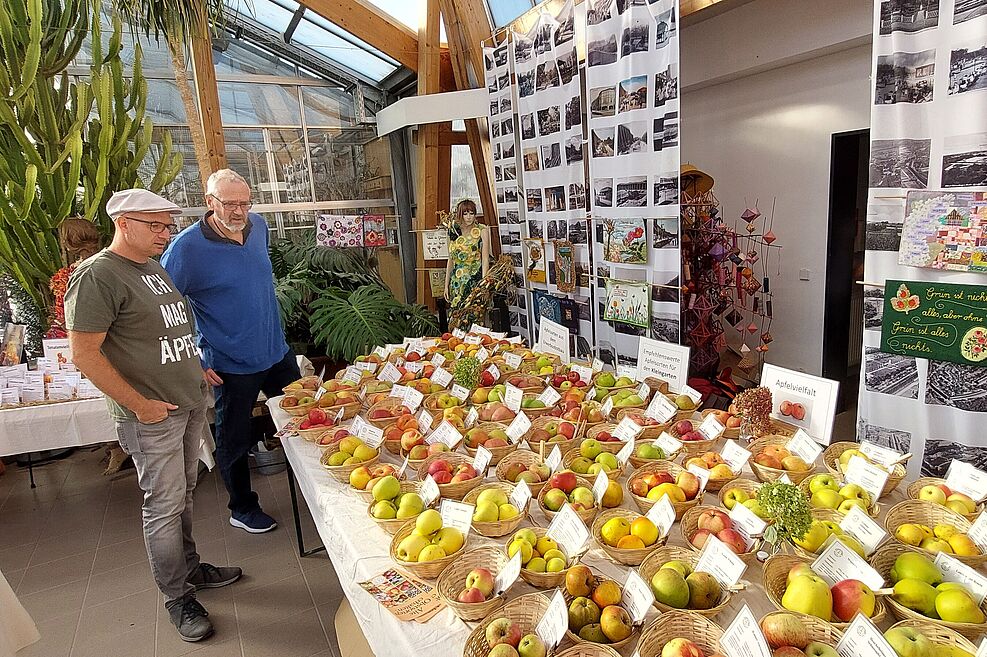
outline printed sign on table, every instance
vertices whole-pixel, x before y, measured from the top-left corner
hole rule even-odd
[[[564,364],[568,364],[570,360],[570,350],[569,329],[561,325],[542,316],[539,325],[539,336],[538,341],[541,351],[558,355]]]
[[[687,383],[690,351],[690,347],[662,341],[641,337],[639,342],[638,353],[638,369],[642,378],[649,377],[654,377],[669,384],[669,388],[673,390],[681,390]]]
[[[772,395],[772,417],[804,429],[807,433],[827,445],[831,442],[833,422],[835,416],[839,385],[837,381],[822,378],[768,364],[762,368],[761,385],[770,388]]]

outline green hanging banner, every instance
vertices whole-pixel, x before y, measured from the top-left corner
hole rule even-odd
[[[881,352],[977,366],[987,366],[987,286],[966,285],[913,281],[887,280],[882,323]]]

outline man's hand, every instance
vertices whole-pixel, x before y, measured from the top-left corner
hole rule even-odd
[[[206,368],[203,372],[203,378],[209,385],[214,386],[218,386],[223,385],[223,381],[216,373],[212,368]]]
[[[166,419],[170,410],[177,410],[179,406],[158,400],[146,400],[139,408],[133,409],[139,422],[143,424],[153,424],[158,423]]]

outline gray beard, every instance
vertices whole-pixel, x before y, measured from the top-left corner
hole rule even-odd
[[[233,225],[229,223],[225,220],[214,214],[213,217],[227,230],[231,232],[237,233],[242,232],[247,222],[244,222],[238,226]]]

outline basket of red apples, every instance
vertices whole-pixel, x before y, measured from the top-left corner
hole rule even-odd
[[[719,453],[710,451],[697,456],[687,456],[683,464],[687,469],[690,465],[694,465],[709,471],[709,477],[705,489],[711,492],[719,491],[725,484],[735,479],[740,473],[734,473]]]
[[[641,409],[635,408],[623,408],[618,411],[616,415],[616,423],[618,423],[626,417],[630,418],[637,425],[642,428],[640,432],[637,436],[637,440],[653,440],[670,426],[666,423],[660,423],[655,419],[646,415]]]
[[[545,485],[551,475],[551,471],[542,458],[528,450],[517,450],[506,457],[498,464],[495,471],[498,479],[502,482],[514,484],[523,481],[527,484],[533,496],[537,496]]]
[[[451,452],[451,448],[443,442],[426,443],[425,438],[418,430],[408,430],[403,433],[401,439],[401,447],[400,456],[408,458],[408,465],[414,468],[418,468],[429,456]]]
[[[588,384],[582,381],[578,373],[574,371],[556,373],[550,377],[550,385],[562,394],[574,388],[579,389],[588,389]]]
[[[760,543],[759,538],[754,538],[749,546],[743,535],[736,529],[730,517],[723,510],[710,506],[701,505],[692,508],[683,515],[680,525],[681,536],[691,549],[699,553],[710,536],[714,536],[736,554],[749,564],[753,563],[756,559],[757,548]]]
[[[560,471],[552,475],[537,497],[539,505],[543,513],[550,521],[567,502],[585,523],[589,525],[600,508],[595,501],[592,489],[593,485],[590,481],[577,475],[571,471]]]
[[[500,378],[499,383],[509,384],[521,389],[522,391],[532,393],[541,393],[547,387],[544,378],[532,374],[510,373],[504,373]]]
[[[682,451],[686,458],[699,455],[707,451],[711,451],[719,436],[712,439],[706,439],[704,435],[698,431],[700,423],[692,420],[680,419],[672,423],[669,433],[674,437],[679,439],[683,444]]]
[[[489,546],[468,551],[444,569],[438,578],[436,585],[439,594],[445,604],[461,619],[468,622],[478,621],[504,604],[505,600],[505,592],[495,593],[495,579],[509,561],[504,552],[497,547]]]
[[[788,612],[776,611],[767,614],[760,619],[759,625],[769,647],[778,657],[838,657],[835,647],[842,638],[842,632],[828,622],[816,617],[792,614]]]
[[[736,439],[740,437],[740,429],[742,422],[742,417],[733,410],[711,409],[706,409],[701,412],[702,419],[705,420],[708,415],[714,415],[717,419],[725,428],[723,436],[727,438]]]
[[[630,615],[621,604],[622,587],[613,580],[594,574],[587,566],[579,564],[569,569],[566,575],[563,595],[568,606],[568,618],[569,622],[566,635],[570,640],[577,643],[582,641],[608,645],[616,649],[629,644],[635,629]]]
[[[388,397],[372,405],[366,413],[365,418],[369,423],[379,428],[384,428],[404,415],[411,415],[411,411],[407,407],[403,405],[402,400],[395,397]]]
[[[334,415],[329,415],[324,408],[313,407],[309,409],[308,413],[295,431],[301,437],[307,441],[311,442],[315,442],[318,437],[335,425]]]
[[[680,611],[666,611],[643,628],[637,650],[639,657],[721,657],[725,654],[720,645],[723,631],[719,626],[704,616]]]
[[[507,435],[503,424],[493,422],[483,422],[470,429],[465,433],[463,442],[466,452],[471,456],[475,456],[478,447],[482,446],[491,452],[490,465],[495,466],[509,454],[517,449],[519,443],[513,443]]]
[[[565,454],[571,450],[575,440],[580,434],[580,427],[578,423],[549,416],[542,416],[532,420],[530,429],[521,437],[528,443],[531,450],[537,453],[544,451],[544,456],[548,456],[556,444],[559,448],[561,453]]]
[[[685,512],[700,503],[702,496],[701,482],[697,476],[678,465],[667,461],[656,461],[634,471],[628,480],[627,487],[634,501],[642,514],[646,514],[663,496],[667,495],[676,513],[676,518],[681,519]]]
[[[442,497],[447,499],[462,500],[467,493],[482,483],[485,475],[477,472],[472,465],[472,459],[462,454],[451,452],[440,454],[434,454],[425,459],[418,468],[419,479],[424,480],[426,476],[431,475],[438,485]]]
[[[800,457],[791,453],[786,446],[791,439],[787,436],[767,435],[752,442],[748,448],[752,455],[749,463],[754,475],[762,482],[772,482],[778,480],[784,473],[796,485],[809,476],[814,471],[814,464],[807,463]]]
[[[521,596],[509,601],[501,608],[495,610],[484,617],[467,638],[463,652],[463,657],[544,657],[548,654],[548,648],[536,634],[536,626],[548,610],[550,598],[541,592]]]
[[[591,427],[586,430],[584,441],[592,439],[596,441],[601,445],[602,450],[614,454],[618,453],[625,445],[623,441],[612,434],[617,425],[614,423],[604,422]]]

